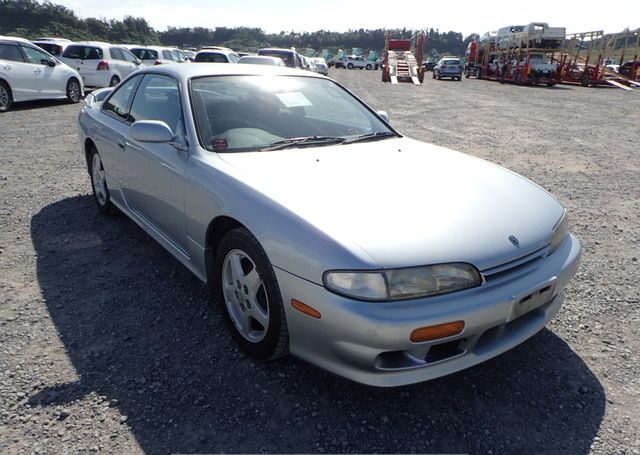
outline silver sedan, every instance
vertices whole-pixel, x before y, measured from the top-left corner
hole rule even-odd
[[[289,353],[357,382],[379,386],[395,386],[423,381],[470,367],[516,346],[543,328],[562,306],[565,288],[577,268],[581,253],[579,241],[569,232],[566,210],[553,196],[524,178],[488,162],[458,152],[406,138],[392,128],[384,112],[376,112],[331,79],[309,72],[266,65],[160,65],[135,72],[114,89],[103,89],[88,96],[79,117],[82,145],[98,208],[104,212],[123,211],[205,283],[209,283],[233,338],[249,356],[266,360]]]

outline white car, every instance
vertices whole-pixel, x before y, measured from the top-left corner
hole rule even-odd
[[[166,47],[154,46],[132,46],[128,47],[131,52],[147,66],[152,66],[161,64],[176,63],[183,63],[186,61],[186,57],[182,57],[177,51],[176,49]]]
[[[45,51],[24,39],[0,36],[0,112],[9,110],[13,102],[43,99],[67,98],[71,102],[77,103],[84,94],[82,79],[78,73]]]
[[[79,72],[83,79],[85,86],[98,88],[103,87],[114,86],[130,74],[138,69],[142,63],[137,57],[124,47],[102,42],[87,42],[72,43],[67,47],[60,59]]]
[[[378,68],[378,64],[376,62],[370,61],[365,60],[362,56],[350,55],[344,61],[344,66],[348,69],[352,69],[356,68],[369,70]]]
[[[318,74],[328,75],[328,67],[327,63],[325,59],[321,57],[317,57],[312,59],[315,65],[315,72],[320,73]]]

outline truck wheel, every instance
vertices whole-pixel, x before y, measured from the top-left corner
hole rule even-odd
[[[584,87],[589,87],[591,81],[590,80],[589,74],[586,72],[582,74],[581,81],[581,85]]]

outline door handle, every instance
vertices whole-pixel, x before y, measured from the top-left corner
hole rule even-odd
[[[123,151],[125,148],[125,144],[123,143],[118,143],[119,149],[120,147]]]
[[[7,65],[3,65],[3,69],[6,70],[11,70],[11,66]]]
[[[34,69],[34,73],[38,74],[42,72],[41,71],[40,69]]]

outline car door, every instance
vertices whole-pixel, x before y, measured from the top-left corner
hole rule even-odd
[[[185,251],[186,231],[184,215],[184,193],[186,164],[189,156],[186,147],[182,149],[166,143],[145,143],[136,141],[128,134],[125,151],[129,165],[122,183],[122,190],[130,206],[149,223],[177,246]],[[156,74],[146,74],[136,91],[130,112],[131,122],[142,120],[160,120],[165,122],[177,136],[176,142],[180,142],[184,132],[178,82],[169,76]]]
[[[124,82],[114,89],[113,93],[105,100],[98,116],[99,124],[95,128],[93,137],[98,151],[100,153],[111,191],[111,196],[116,202],[126,205],[121,189],[123,181],[127,180],[131,164],[130,157],[126,150],[126,138],[129,133],[131,123],[129,113],[131,102],[136,89],[143,76],[138,76]]]
[[[123,78],[127,77],[130,74],[135,71],[139,68],[140,62],[138,58],[132,53],[128,50],[124,48],[117,48],[120,51],[121,59],[118,64],[121,64],[121,74]]]
[[[25,62],[26,57],[17,43],[11,42],[0,42],[0,78],[7,81],[11,89],[14,101],[22,101],[37,98],[38,94],[38,88],[37,73],[34,72],[34,66]]]
[[[66,95],[66,75],[64,71],[60,71],[58,64],[52,57],[45,52],[37,48],[23,45],[22,49],[26,56],[28,61],[41,71],[37,73],[38,77],[38,97],[43,98],[54,98]]]

